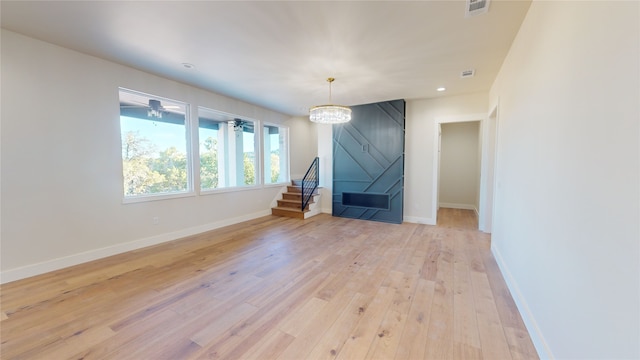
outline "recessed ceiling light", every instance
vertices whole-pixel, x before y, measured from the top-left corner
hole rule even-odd
[[[183,67],[187,69],[193,69],[196,67],[193,64],[189,63],[182,63]]]
[[[444,87],[439,87],[436,89],[438,92],[442,92],[446,90],[446,88]]]

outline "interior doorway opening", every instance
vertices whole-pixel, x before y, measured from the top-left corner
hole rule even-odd
[[[441,183],[442,142],[442,131],[443,125],[454,123],[475,122],[480,124],[478,141],[479,171],[479,179],[477,197],[477,207],[473,210],[477,217],[477,229],[490,234],[492,228],[494,208],[494,202],[495,175],[498,169],[498,158],[497,153],[499,128],[499,112],[497,103],[488,114],[473,114],[435,119],[434,159],[433,178],[433,195],[432,211],[434,223],[438,225],[438,211],[441,205],[440,193]]]
[[[480,120],[440,123],[440,156],[439,169],[438,208],[451,209],[461,213],[469,213],[466,215],[474,218],[476,223],[479,209],[480,167],[481,160],[480,135],[481,124]],[[439,215],[443,214],[439,210]]]
[[[482,114],[472,114],[435,119],[435,139],[433,179],[433,195],[432,212],[435,224],[439,223],[438,219],[440,207],[471,211],[476,219],[476,229],[480,229],[479,222],[483,210],[480,204],[484,172],[482,170],[484,163],[484,148],[483,141],[484,129],[487,113]],[[467,182],[463,197],[458,197],[456,186],[459,181]],[[453,133],[458,132],[457,138],[450,142],[447,138],[447,132],[453,128]],[[451,176],[450,169],[455,167],[462,168],[462,172],[455,172]],[[456,159],[461,156],[466,157],[461,166]],[[443,134],[445,138],[443,143]]]

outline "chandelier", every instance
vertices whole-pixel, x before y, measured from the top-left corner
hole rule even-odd
[[[345,106],[331,104],[331,83],[336,80],[333,78],[328,78],[326,82],[329,82],[329,104],[316,106],[310,108],[310,121],[323,124],[335,124],[344,123],[350,121],[352,112],[350,108]]]

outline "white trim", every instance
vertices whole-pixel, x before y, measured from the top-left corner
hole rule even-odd
[[[476,113],[474,114],[469,114],[457,116],[453,116],[439,117],[435,118],[435,122],[440,124],[445,123],[468,122],[475,121],[479,121],[483,120],[487,117],[487,113]]]
[[[129,197],[125,196],[122,200],[122,205],[146,202],[164,200],[182,198],[190,197],[194,197],[197,195],[193,190],[188,192],[162,193],[133,195]]]
[[[211,189],[204,189],[200,190],[200,194],[198,195],[204,196],[214,194],[234,192],[253,190],[260,190],[269,186],[264,186],[260,184],[257,185],[237,186],[222,187]],[[281,186],[284,184],[274,184],[274,187]]]
[[[432,191],[432,215],[434,226],[437,222],[437,215],[439,207],[438,205],[439,201],[439,174],[440,152],[441,123],[435,118],[435,128],[434,151],[433,168],[432,172],[433,176],[432,182],[433,186]]]
[[[403,218],[403,222],[431,225],[436,225],[436,222],[434,218],[429,218],[410,216],[406,216],[404,217]]]
[[[261,217],[271,215],[271,209],[253,213],[198,226],[188,228],[168,233],[161,234],[124,243],[67,256],[35,264],[25,266],[4,271],[0,273],[0,283],[5,283],[22,279],[38,275],[95,260],[162,243],[175,240],[197,234]]]
[[[442,208],[462,209],[469,210],[473,210],[477,213],[478,211],[475,205],[471,204],[448,203],[447,203],[439,203],[439,207]]]
[[[273,183],[267,184],[263,184],[262,188],[268,188],[285,187],[291,184],[291,180],[284,182]]]
[[[260,128],[261,128],[261,137],[264,137],[264,126],[271,126],[286,129],[286,151],[287,169],[287,179],[281,182],[277,183],[271,183],[267,184],[264,178],[264,171],[261,172],[262,182],[260,182],[266,186],[273,185],[277,185],[291,183],[292,179],[291,171],[290,150],[291,145],[290,136],[290,127],[282,124],[274,123],[266,121],[262,121]],[[261,150],[262,154],[261,159],[262,167],[264,170],[264,159],[266,154],[264,152],[264,145]],[[263,138],[261,144],[266,143]]]
[[[515,280],[511,274],[498,249],[492,243],[491,248],[493,255],[513,298],[520,313],[536,350],[540,359],[555,359],[548,344],[545,339],[524,297],[521,293]]]
[[[481,138],[481,170],[479,205],[478,220],[479,230],[488,233],[492,233],[495,201],[496,186],[498,137],[499,97],[496,105],[492,107],[486,119],[482,121]],[[493,128],[493,131],[489,131]]]

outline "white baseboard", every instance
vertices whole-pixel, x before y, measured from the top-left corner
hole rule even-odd
[[[271,209],[262,211],[237,217],[167,233],[157,235],[111,246],[88,251],[21,267],[7,270],[0,273],[0,284],[6,283],[38,275],[114,255],[151,246],[216,229],[241,222],[251,220],[260,217],[266,216],[271,214]]]
[[[439,208],[449,208],[458,209],[473,210],[477,213],[478,211],[475,205],[471,204],[467,204],[449,203],[442,203],[443,202],[439,203]]]
[[[491,250],[508,287],[525,324],[540,359],[554,359],[554,357],[527,303],[519,289],[517,283],[511,274],[498,249],[492,243]]]
[[[404,216],[403,219],[404,223],[405,222],[430,225],[436,225],[436,221],[432,218],[415,217],[411,216]]]

